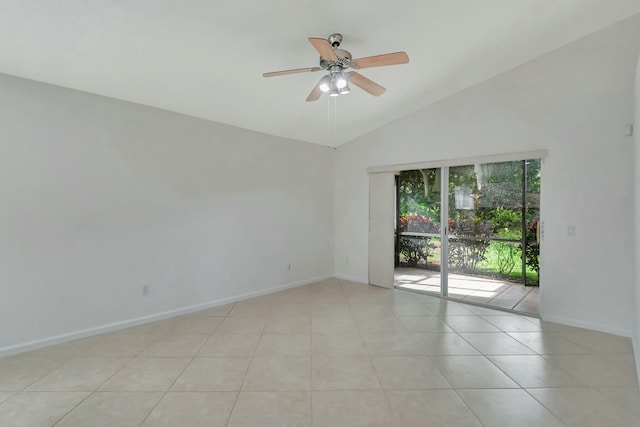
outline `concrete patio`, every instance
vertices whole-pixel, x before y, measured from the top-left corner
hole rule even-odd
[[[539,286],[528,286],[490,278],[456,274],[449,274],[448,293],[450,297],[517,311],[532,314],[539,314]],[[400,267],[395,269],[394,281],[397,288],[409,290],[415,290],[440,294],[440,272],[424,269]]]

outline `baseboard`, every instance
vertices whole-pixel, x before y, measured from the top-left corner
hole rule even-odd
[[[542,320],[562,324],[564,325],[582,328],[610,334],[632,338],[633,335],[630,329],[611,327],[595,323],[581,321],[554,315],[543,313],[541,316]]]
[[[359,283],[366,284],[368,283],[368,278],[361,278],[343,275],[335,275],[334,277],[338,279]]]
[[[91,328],[31,341],[10,346],[0,348],[0,357],[16,354],[52,345],[59,344],[71,341],[114,331],[174,317],[224,305],[297,287],[333,278],[333,275],[325,275],[311,278],[257,291],[242,294],[205,303],[193,305],[145,316]]]

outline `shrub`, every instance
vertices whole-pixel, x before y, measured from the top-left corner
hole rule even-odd
[[[429,251],[433,248],[432,244],[427,243],[427,238],[414,238],[402,236],[399,242],[399,253],[403,256],[405,264],[411,267],[416,267],[422,260],[426,263],[429,255]]]
[[[433,233],[439,233],[439,225],[433,221],[430,217],[424,216],[417,213],[411,213],[400,216],[399,231],[402,232]]]
[[[493,233],[494,229],[493,222],[474,218],[459,218],[457,219],[449,219],[449,227],[450,233],[456,236],[468,236],[475,239],[458,239],[451,237],[449,241],[449,266],[454,270],[462,272],[474,272],[478,264],[486,259],[486,251],[490,243],[488,240],[480,239],[483,237],[490,237]]]
[[[539,244],[537,241],[537,232],[538,222],[532,222],[527,225],[526,233],[526,237],[527,243],[525,250],[526,265],[532,268],[536,273],[539,278],[539,250],[540,252]]]
[[[500,274],[507,276],[512,272],[516,264],[516,260],[519,259],[520,249],[512,244],[507,243],[503,242],[493,242],[492,247],[494,248],[496,257],[498,270]]]
[[[422,261],[426,262],[431,250],[434,246],[428,237],[420,237],[400,236],[398,252],[403,258],[405,263],[411,267],[415,267]],[[439,224],[432,222],[432,218],[415,213],[406,214],[400,217],[399,226],[399,232],[432,233],[439,233]]]
[[[522,218],[521,213],[499,207],[487,213],[487,218],[492,220],[496,228],[505,228],[520,227]]]

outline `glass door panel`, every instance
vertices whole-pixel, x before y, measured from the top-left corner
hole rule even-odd
[[[448,253],[448,296],[470,301],[513,309],[532,291],[523,286],[526,282],[526,249],[524,255],[522,248],[527,248],[527,231],[532,220],[540,212],[527,209],[527,161],[522,161],[457,166],[449,168]]]
[[[441,227],[440,221],[441,215],[441,172],[440,168],[402,171],[397,177],[396,186],[397,193],[396,250],[396,286],[407,289],[412,289],[426,292],[441,293]]]

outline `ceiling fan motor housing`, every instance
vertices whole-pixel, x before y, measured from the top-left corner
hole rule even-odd
[[[327,39],[334,49],[340,46],[340,45],[342,41],[342,35],[338,33],[335,33],[331,35]]]
[[[337,65],[345,69],[349,67],[352,59],[351,53],[345,50],[341,49],[334,49],[335,53],[338,58],[337,62],[320,57],[320,67],[323,69],[328,69],[332,66]]]

